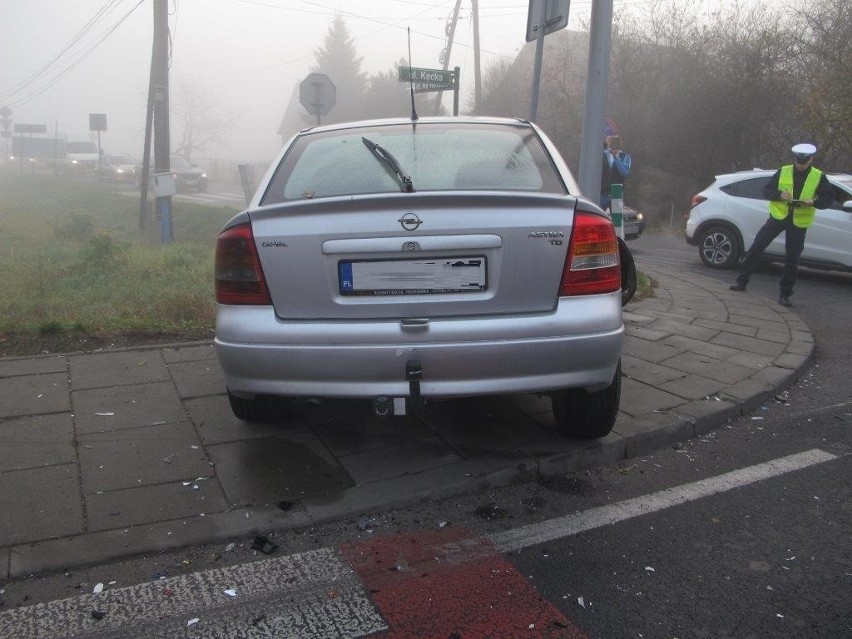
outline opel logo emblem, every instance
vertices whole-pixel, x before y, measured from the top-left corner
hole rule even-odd
[[[411,212],[406,212],[398,221],[406,231],[413,231],[418,229],[423,222],[415,213]]]

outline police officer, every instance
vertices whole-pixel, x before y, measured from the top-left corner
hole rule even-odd
[[[813,144],[804,143],[793,146],[794,164],[782,166],[772,177],[763,189],[763,196],[769,200],[769,217],[757,234],[741,265],[736,282],[729,289],[736,291],[745,291],[750,278],[767,246],[781,233],[785,232],[785,259],[781,277],[779,303],[786,307],[792,306],[791,297],[798,269],[799,258],[803,250],[807,230],[813,222],[816,209],[827,209],[834,201],[833,190],[824,173],[812,166],[813,157],[817,150]]]
[[[605,210],[610,210],[611,204],[610,196],[612,184],[623,184],[625,178],[629,175],[632,164],[632,158],[628,153],[618,148],[620,141],[620,136],[607,136],[604,140],[602,162],[602,174],[599,203],[601,208]]]

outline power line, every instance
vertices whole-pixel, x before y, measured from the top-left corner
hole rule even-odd
[[[127,0],[111,0],[102,7],[98,11],[72,38],[46,65],[26,79],[11,87],[2,94],[2,100],[10,106],[19,106],[36,98],[52,87],[95,51],[103,42],[110,35],[146,1],[139,0],[126,14],[77,54],[64,68],[60,69],[54,77],[45,81],[45,83],[25,96],[13,100],[14,95],[19,95],[54,67],[59,60],[114,9]]]
[[[45,65],[25,79],[2,92],[0,95],[0,100],[5,100],[23,89],[43,75],[70,49],[76,45],[83,37],[112,11],[119,4],[125,0],[108,0],[89,20],[71,39],[68,43],[53,56]]]

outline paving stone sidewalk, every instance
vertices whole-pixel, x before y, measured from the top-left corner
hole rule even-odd
[[[430,405],[422,416],[377,422],[367,401],[298,402],[278,425],[247,425],[231,416],[222,377],[210,343],[66,355],[0,359],[0,579],[199,543],[250,536],[260,532],[373,513],[426,497],[434,498],[638,456],[704,433],[734,417],[748,413],[797,380],[813,354],[812,332],[795,314],[766,298],[728,291],[726,286],[701,276],[642,269],[657,280],[656,297],[632,302],[624,308],[623,383],[621,409],[613,434],[593,442],[566,441],[554,435],[549,399],[531,395],[446,401]]]

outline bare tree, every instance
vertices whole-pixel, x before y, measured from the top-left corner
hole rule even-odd
[[[217,100],[198,81],[179,79],[171,101],[171,113],[174,131],[178,132],[177,144],[174,144],[174,152],[191,162],[193,153],[208,151],[213,148],[224,146],[238,121],[238,114],[232,111],[223,110]]]
[[[790,32],[798,46],[790,74],[791,81],[787,90],[794,96],[801,121],[801,129],[819,145],[821,166],[838,171],[849,171],[852,164],[852,72],[849,65],[852,60],[852,4],[847,0],[820,0],[806,9],[798,11]]]

